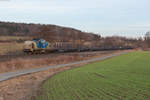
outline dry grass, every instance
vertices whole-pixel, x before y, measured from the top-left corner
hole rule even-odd
[[[11,52],[22,51],[23,47],[23,43],[0,43],[0,55],[5,55]]]
[[[25,36],[27,37],[19,36],[0,36],[0,40],[3,41],[12,41],[21,40],[19,39],[24,40],[30,39],[30,37]]]
[[[23,43],[18,43],[15,41],[22,40],[29,40],[32,38],[28,37],[16,36],[0,36],[0,55],[5,55],[11,52],[13,52],[22,51],[23,45]]]
[[[3,62],[0,63],[0,73],[13,71],[21,69],[28,69],[33,68],[46,66],[51,65],[61,64],[65,64],[69,62],[78,61],[79,61],[84,59],[85,58],[80,56],[80,55],[64,56],[66,55],[62,56],[60,56],[56,58],[52,58],[48,57],[44,58],[25,59],[21,58],[15,59],[9,61]]]

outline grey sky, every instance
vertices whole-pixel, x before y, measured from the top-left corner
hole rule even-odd
[[[150,5],[149,7],[150,1],[148,0],[42,0],[5,0],[0,0],[0,21],[24,22],[31,23],[55,24],[58,25],[76,28],[85,31],[98,33],[104,35],[102,36],[115,35],[119,35],[133,37],[143,36],[146,32],[150,30],[150,12],[149,14]]]

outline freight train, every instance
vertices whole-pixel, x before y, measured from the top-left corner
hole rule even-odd
[[[86,45],[80,42],[54,42],[50,43],[43,39],[34,39],[30,41],[25,41],[23,51],[26,53],[32,54],[36,54],[50,52],[73,52],[77,51],[81,52],[86,51],[95,51],[110,50],[120,50],[129,49],[133,49],[133,47],[129,46],[103,46],[103,47],[99,45],[99,46]]]

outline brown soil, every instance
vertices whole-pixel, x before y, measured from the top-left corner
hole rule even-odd
[[[32,96],[34,92],[38,89],[38,87],[44,80],[53,75],[61,71],[66,70],[72,68],[70,67],[66,67],[62,68],[52,69],[50,70],[36,73],[23,76],[19,77],[9,80],[5,81],[1,83],[0,84],[0,98],[2,98],[2,100],[27,100],[28,97]]]

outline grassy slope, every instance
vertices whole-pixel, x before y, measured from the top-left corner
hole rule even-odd
[[[13,52],[22,51],[23,47],[23,43],[16,43],[15,41],[20,40],[28,40],[31,38],[29,37],[15,36],[0,36],[0,41],[13,41],[15,42],[8,42],[2,43],[4,42],[0,43],[0,55],[4,55],[10,52]]]
[[[13,52],[22,51],[23,47],[23,43],[0,43],[0,55],[4,55],[10,52]]]
[[[15,40],[13,41],[22,39],[24,40],[25,39],[30,39],[30,37],[24,36],[0,36],[0,40],[3,41],[11,41]]]
[[[57,75],[56,75],[45,82],[43,86],[43,94],[40,94],[42,95],[36,97],[37,99],[35,100],[149,100],[150,98],[150,52],[134,52],[136,53],[131,53],[110,59],[100,62],[87,65],[84,67],[77,68],[72,70],[63,72]]]

